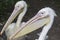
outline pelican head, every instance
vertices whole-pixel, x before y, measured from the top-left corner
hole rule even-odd
[[[18,6],[23,7],[24,7],[24,3],[26,2],[22,1],[18,1],[15,5],[15,7],[20,7]]]
[[[18,1],[15,5],[14,12],[13,10],[14,14],[19,12],[20,14],[21,9],[22,9],[26,6],[27,6],[26,2],[24,1]]]
[[[26,6],[26,2],[22,1],[18,1],[15,5],[15,8],[14,9],[18,12],[19,11]]]
[[[38,13],[38,16],[44,17],[50,15],[58,16],[55,14],[55,12],[52,8],[48,7],[44,7],[46,8],[42,8]]]

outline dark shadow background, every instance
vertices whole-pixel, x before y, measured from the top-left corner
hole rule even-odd
[[[48,36],[49,36],[47,40],[60,40],[60,0],[23,0],[27,2],[28,6],[28,10],[26,14],[23,19],[24,22],[25,20],[25,22],[29,20],[31,18],[42,8],[46,7],[50,7],[55,10],[56,13],[58,17],[55,17],[54,23],[48,34]],[[11,14],[14,8],[15,3],[20,0],[0,0],[0,32],[2,28]],[[25,39],[27,40],[33,40],[39,37],[36,35],[36,34],[40,32],[41,29],[39,29],[27,35],[30,36]],[[0,37],[1,38],[3,38],[5,40],[6,40],[6,37],[4,33],[3,36]],[[15,20],[14,23],[16,20],[15,18]],[[1,39],[0,39],[0,40],[1,40]]]

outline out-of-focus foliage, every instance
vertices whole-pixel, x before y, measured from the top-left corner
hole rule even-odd
[[[2,21],[6,20],[13,10],[14,6],[14,4],[18,1],[20,0],[0,0],[0,20],[1,18],[0,22],[2,19]],[[3,18],[4,18],[4,19],[3,20]]]

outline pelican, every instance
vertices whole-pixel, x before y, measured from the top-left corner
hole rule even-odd
[[[25,23],[21,22],[23,17],[25,14],[27,10],[27,5],[25,1],[20,1],[15,4],[15,7],[14,10],[4,26],[3,29],[2,29],[1,34],[5,31],[6,32],[6,34],[9,39],[15,39],[25,35],[29,33],[34,31],[42,27],[42,26],[44,26],[44,28],[43,29],[45,29],[45,26],[47,26],[50,22],[51,21],[51,18],[50,19],[51,15],[53,15],[52,17],[54,19],[54,15],[56,15],[55,12],[51,8],[48,7],[44,8],[38,11],[38,13],[33,17]],[[11,24],[12,21],[15,19],[15,17],[20,13],[20,15],[19,15],[16,23],[13,23]],[[42,30],[41,35],[42,35],[42,33],[44,34],[44,30]],[[47,34],[48,31],[46,31],[45,35],[43,36],[44,39],[44,36]],[[39,37],[39,40],[40,40],[40,39],[42,36]],[[49,30],[46,28],[46,30]],[[49,27],[49,26],[51,27],[50,25],[48,26]],[[53,23],[53,22],[51,24]],[[49,28],[50,29],[50,28]]]
[[[1,32],[0,35],[2,35],[3,32],[6,31],[5,33],[6,33],[7,37],[8,37],[13,34],[22,24],[24,24],[24,22],[23,23],[21,23],[21,21],[27,10],[27,3],[25,1],[19,1],[15,4],[15,7],[10,17],[9,17],[9,19],[8,19]],[[18,18],[17,18],[17,22],[16,23],[11,23],[15,18],[19,14]],[[13,29],[15,30],[13,31]],[[7,31],[8,29],[9,31]],[[11,25],[9,26],[9,25]],[[20,14],[19,13],[20,13]],[[21,24],[21,25],[20,24]],[[16,27],[17,26],[17,27]],[[15,28],[14,27],[15,27]]]
[[[49,30],[52,26],[54,20],[54,16],[58,16],[56,15],[54,10],[48,7],[41,9],[40,12],[43,11],[41,12],[45,11],[45,13],[47,13],[50,19],[50,22],[43,27],[42,31],[39,36],[39,39],[37,40],[45,40],[45,38]]]
[[[21,23],[21,21],[27,10],[27,5],[25,1],[18,1],[15,5],[15,7],[11,15],[4,26],[0,34],[2,35],[2,34],[5,30],[11,23],[15,18],[19,13],[21,13],[18,17],[16,24],[17,27],[19,27]],[[15,23],[13,23],[11,24],[15,25]]]

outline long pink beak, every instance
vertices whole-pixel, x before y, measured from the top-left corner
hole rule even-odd
[[[16,35],[23,29],[30,23],[32,23],[36,21],[41,19],[42,18],[44,17],[42,16],[35,15],[35,16],[28,21],[16,31],[9,39],[10,39]],[[37,12],[37,14],[38,14],[38,13]]]

